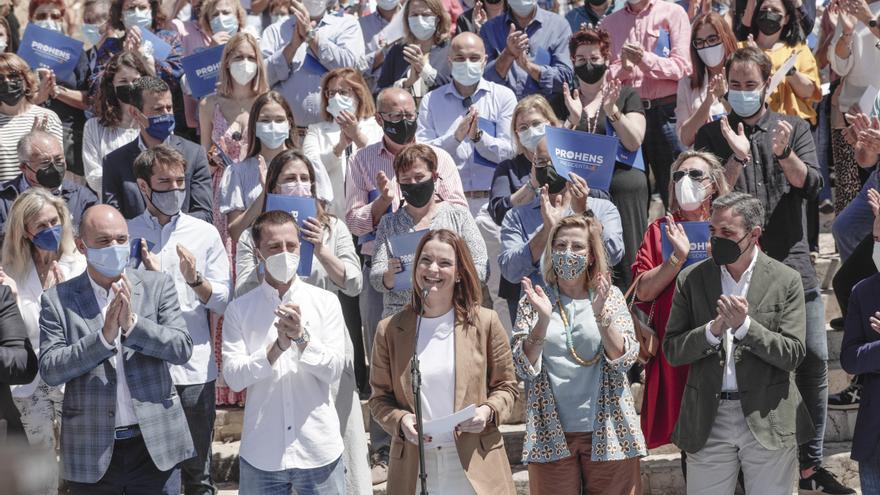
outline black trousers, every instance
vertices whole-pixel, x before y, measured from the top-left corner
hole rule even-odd
[[[93,484],[67,481],[71,495],[178,495],[180,491],[180,472],[177,468],[166,471],[160,471],[153,462],[148,452],[142,436],[138,435],[134,438],[115,441],[112,457],[106,473],[98,482]],[[176,483],[168,481],[173,475],[178,478]]]
[[[843,317],[845,318],[847,314],[849,300],[853,287],[860,281],[878,272],[872,260],[873,244],[873,237],[869,234],[860,242],[852,253],[842,265],[833,278],[832,285]]]

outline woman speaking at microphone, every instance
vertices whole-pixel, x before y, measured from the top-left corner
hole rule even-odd
[[[423,423],[450,415],[471,405],[477,406],[473,417],[458,424],[454,430],[423,437],[428,491],[431,495],[515,494],[511,472],[498,427],[511,411],[517,392],[512,360],[506,333],[495,311],[481,307],[480,283],[466,244],[452,231],[441,229],[427,232],[416,249],[413,279],[413,302],[379,324],[372,352],[370,409],[375,419],[392,437],[387,489],[389,495],[418,494],[419,452],[410,363],[415,349],[420,362]]]

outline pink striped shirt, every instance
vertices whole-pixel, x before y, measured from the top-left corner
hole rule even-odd
[[[375,233],[375,229],[371,209],[371,202],[368,196],[371,191],[377,191],[376,178],[380,171],[392,180],[392,189],[396,197],[392,202],[392,211],[396,211],[400,204],[401,195],[395,179],[393,164],[394,155],[386,148],[384,138],[378,142],[367,146],[356,153],[346,172],[346,222],[353,235],[362,236]],[[436,184],[436,194],[445,201],[468,207],[459,173],[450,155],[442,149],[431,146],[438,158],[438,180]],[[365,255],[373,256],[375,242],[371,240],[362,245],[361,252]]]
[[[677,4],[663,0],[650,0],[646,8],[637,14],[633,13],[629,4],[604,18],[599,26],[608,31],[611,39],[611,73],[624,84],[636,88],[643,99],[655,99],[677,94],[678,81],[690,75],[692,69],[690,57],[691,28],[686,11]],[[620,55],[622,47],[626,42],[643,47],[644,53],[642,61],[627,74],[621,71]],[[665,57],[655,53],[661,29],[667,31],[669,38],[669,55]]]

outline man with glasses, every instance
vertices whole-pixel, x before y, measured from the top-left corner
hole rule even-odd
[[[453,81],[428,93],[421,101],[416,135],[417,141],[442,148],[455,158],[471,214],[475,219],[486,245],[490,265],[487,284],[491,292],[493,306],[509,329],[510,320],[505,302],[496,295],[500,276],[497,261],[500,248],[500,228],[493,221],[487,209],[495,166],[515,155],[510,134],[511,119],[517,101],[513,91],[506,87],[482,78],[487,59],[483,42],[478,35],[467,32],[458,35],[451,42],[449,57]]]
[[[20,163],[21,174],[0,186],[0,246],[5,235],[5,225],[9,211],[16,198],[27,189],[33,187],[41,187],[64,199],[72,216],[72,225],[78,225],[85,210],[98,202],[98,198],[91,190],[74,182],[64,179],[67,168],[61,143],[56,137],[42,130],[34,130],[27,134],[18,142],[17,151]]]
[[[417,123],[416,105],[411,94],[400,88],[387,88],[380,93],[377,99],[377,122],[383,127],[384,135],[382,140],[359,150],[352,160],[346,173],[346,223],[353,234],[358,236],[364,263],[363,267],[365,280],[369,279],[374,249],[375,231],[383,215],[400,207],[402,197],[395,179],[393,163],[396,155],[407,145],[415,142]],[[432,147],[438,158],[438,179],[435,193],[444,200],[467,207],[467,203],[458,171],[450,155],[440,148]],[[383,295],[366,283],[359,298],[366,356],[371,354],[373,339],[383,309]],[[389,435],[372,419],[370,429],[374,485],[384,482],[387,475],[387,462],[390,443]]]
[[[796,369],[796,383],[809,411],[815,431],[811,440],[800,446],[801,487],[810,484],[825,493],[849,493],[822,465],[828,389],[827,365],[828,353],[824,319],[824,307],[815,270],[811,263],[806,235],[805,201],[816,197],[823,185],[809,123],[800,118],[770,111],[765,104],[771,73],[771,61],[761,50],[755,47],[745,47],[734,52],[726,63],[725,68],[729,90],[727,99],[732,109],[731,115],[705,125],[697,132],[694,148],[712,152],[725,163],[727,181],[736,190],[746,192],[760,200],[766,213],[759,244],[768,255],[800,273],[806,302],[806,356]]]

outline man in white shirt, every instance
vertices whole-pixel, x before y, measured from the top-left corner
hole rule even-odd
[[[139,245],[143,269],[167,273],[173,280],[182,314],[193,342],[193,355],[186,364],[171,366],[171,376],[181,400],[197,455],[181,464],[182,483],[187,493],[216,493],[211,477],[211,446],[215,416],[215,383],[217,373],[210,322],[210,311],[222,316],[229,298],[230,276],[228,257],[218,231],[213,225],[182,212],[181,207],[185,197],[185,163],[183,155],[168,145],[160,144],[141,153],[132,165],[137,183],[146,204],[146,211],[128,222],[130,237]]]
[[[223,374],[230,388],[236,391],[247,389],[247,398],[240,450],[240,489],[242,493],[297,493],[301,495],[341,495],[345,492],[342,456],[343,446],[338,417],[332,398],[343,370],[345,327],[338,298],[326,290],[307,284],[295,275],[299,262],[300,243],[295,219],[285,211],[270,211],[260,215],[251,229],[257,254],[265,266],[265,279],[261,285],[230,303],[225,314],[223,334]]]
[[[74,495],[119,494],[180,494],[180,485],[175,466],[195,454],[180,399],[172,382],[169,365],[183,365],[192,355],[192,340],[181,315],[173,282],[166,274],[126,270],[130,254],[128,230],[123,216],[110,205],[96,205],[85,212],[76,246],[87,257],[87,270],[81,275],[57,285],[43,295],[40,323],[41,336],[40,375],[51,386],[65,384],[61,441],[62,474]]]
[[[482,78],[487,59],[484,43],[477,34],[467,32],[457,35],[451,42],[449,57],[453,81],[430,92],[420,102],[416,141],[442,148],[452,156],[457,165],[470,211],[476,221],[486,245],[490,264],[487,285],[491,294],[493,307],[508,329],[512,328],[507,303],[498,294],[500,271],[498,260],[500,253],[500,227],[493,220],[487,210],[495,167],[500,163],[515,156],[511,135],[511,119],[517,102],[514,92],[506,86]]]
[[[745,193],[734,192],[713,201],[710,225],[712,258],[685,268],[679,275],[663,345],[664,354],[672,366],[690,365],[687,384],[681,404],[681,413],[672,437],[673,442],[687,453],[687,490],[689,494],[734,494],[740,468],[744,471],[745,493],[790,494],[796,473],[798,445],[812,437],[813,430],[809,414],[795,383],[794,372],[806,353],[805,341],[806,311],[801,278],[797,272],[760,251],[757,244],[765,217],[761,201]]]

